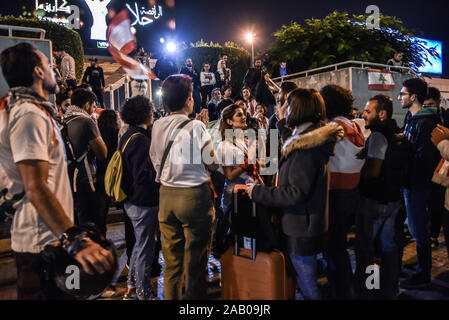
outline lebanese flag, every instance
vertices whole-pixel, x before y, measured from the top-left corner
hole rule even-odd
[[[108,50],[113,57],[133,79],[140,80],[157,79],[157,76],[138,61],[128,56],[136,47],[136,40],[131,31],[131,23],[127,9],[122,9],[112,20],[108,26],[107,33]]]
[[[387,70],[381,70],[369,69],[368,72],[368,89],[371,90],[387,90],[385,91],[393,90],[395,89],[395,85],[391,72]]]

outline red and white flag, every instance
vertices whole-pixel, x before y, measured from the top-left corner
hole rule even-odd
[[[109,45],[108,50],[113,57],[133,79],[140,80],[157,79],[157,76],[150,70],[143,65],[138,61],[128,56],[136,47],[136,40],[131,31],[131,23],[127,9],[122,9],[112,20],[108,26],[107,33],[107,41]]]
[[[395,89],[395,85],[391,72],[386,70],[381,70],[369,69],[368,72],[368,89],[371,90],[386,90],[386,91]]]

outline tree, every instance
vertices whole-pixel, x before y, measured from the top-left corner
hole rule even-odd
[[[419,32],[404,28],[401,20],[395,17],[380,15],[380,29],[369,29],[365,26],[368,15],[351,15],[335,11],[322,19],[306,19],[304,26],[294,22],[287,26],[283,26],[274,35],[276,39],[265,52],[268,61],[268,69],[271,73],[282,61],[286,61],[290,73],[297,72],[351,60],[365,61],[385,64],[393,55],[398,50],[404,53],[404,61],[413,67],[421,67],[428,59],[424,51],[435,57],[434,52],[425,48],[421,42],[411,39]]]
[[[48,21],[41,21],[35,18],[17,18],[9,16],[4,17],[0,17],[0,24],[7,25],[41,28],[46,30],[45,39],[51,40],[53,49],[57,46],[65,51],[75,59],[75,65],[76,77],[78,81],[81,79],[83,73],[84,61],[83,45],[80,37],[78,33],[56,23]],[[22,32],[16,32],[15,34],[23,36],[36,38],[37,33]],[[6,31],[2,33],[7,33]]]
[[[178,58],[178,66],[183,67],[186,58],[191,57],[195,68],[200,72],[204,63],[209,63],[211,66],[211,70],[215,71],[220,55],[225,53],[228,57],[227,66],[231,69],[231,83],[233,90],[233,95],[238,95],[242,89],[244,76],[250,64],[250,53],[234,42],[226,42],[223,46],[218,43],[208,43],[201,40],[195,43],[191,43],[182,50]]]

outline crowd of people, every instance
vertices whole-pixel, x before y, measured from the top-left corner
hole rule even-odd
[[[0,164],[13,185],[21,187],[25,194],[15,213],[11,233],[11,244],[18,272],[18,299],[62,298],[57,287],[51,286],[41,271],[44,267],[40,254],[49,242],[59,239],[67,249],[77,239],[82,239],[82,246],[68,251],[88,273],[104,273],[112,270],[113,256],[111,252],[77,233],[77,225],[95,225],[99,234],[106,235],[106,218],[110,205],[116,200],[106,194],[108,166],[118,151],[122,162],[120,190],[125,196],[122,204],[126,219],[126,236],[129,271],[125,299],[155,299],[151,281],[160,244],[164,260],[164,299],[206,299],[207,258],[212,254],[218,256],[216,226],[233,207],[232,194],[235,185],[246,185],[246,193],[251,200],[264,207],[275,208],[281,226],[277,248],[285,253],[294,269],[298,286],[305,299],[397,299],[400,287],[408,289],[424,288],[431,283],[432,239],[438,238],[442,224],[449,252],[449,233],[448,154],[449,134],[447,112],[441,108],[439,91],[417,77],[405,80],[398,98],[408,113],[400,127],[393,118],[393,98],[380,93],[366,101],[361,120],[353,106],[354,99],[351,91],[336,85],[326,85],[319,91],[298,87],[292,82],[284,81],[276,93],[259,60],[247,72],[241,95],[233,96],[228,84],[232,73],[226,66],[227,55],[220,57],[215,74],[207,63],[199,74],[189,58],[179,74],[167,75],[162,84],[162,100],[167,114],[157,113],[148,97],[140,95],[127,99],[119,111],[102,109],[94,88],[87,86],[68,86],[61,92],[47,58],[30,44],[22,43],[2,51],[0,59],[4,76],[11,90],[0,102]],[[408,232],[416,241],[418,267],[415,274],[400,281],[404,243],[404,224],[407,219]],[[317,282],[319,253],[323,256],[330,291],[329,296],[324,296]],[[366,285],[369,266],[380,267],[380,288],[371,291]],[[356,270],[353,274],[348,251],[348,234],[355,227]],[[277,159],[278,174],[264,174],[266,152]],[[118,270],[108,290],[113,294],[120,270]],[[252,153],[254,149],[266,150],[253,161]],[[92,77],[96,67],[94,60],[86,78]],[[56,94],[56,107],[48,101],[51,94]],[[256,140],[249,139],[251,129]]]
[[[228,100],[233,94],[233,89],[231,83],[232,71],[227,65],[229,57],[225,54],[220,55],[216,66],[209,63],[204,63],[200,72],[194,68],[194,64],[191,58],[187,58],[183,67],[178,71],[175,61],[167,55],[163,56],[156,64],[154,70],[155,73],[161,81],[165,80],[168,76],[177,73],[189,75],[192,78],[194,89],[193,95],[194,99],[194,112],[198,113],[204,108],[208,108],[210,117],[214,117],[215,110],[217,105],[217,94]],[[264,114],[269,117],[274,113],[274,107],[276,102],[274,97],[278,90],[271,81],[268,73],[262,65],[262,59],[256,59],[254,63],[254,67],[249,68],[244,77],[242,95],[247,99],[251,99],[250,110],[252,117],[256,111],[256,100],[266,110]],[[286,75],[286,64],[284,61],[280,67],[280,75]]]

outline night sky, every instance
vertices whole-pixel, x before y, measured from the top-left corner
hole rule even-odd
[[[382,14],[401,18],[406,28],[417,29],[423,32],[422,37],[429,39],[443,41],[443,75],[449,78],[449,2],[441,0],[430,0],[417,2],[393,0],[359,1],[337,0],[319,1],[279,0],[274,1],[264,0],[228,1],[210,0],[176,0],[176,19],[178,40],[187,42],[199,40],[211,41],[223,43],[229,40],[237,42],[250,49],[244,38],[244,34],[252,28],[258,36],[254,46],[256,52],[266,49],[273,39],[272,34],[283,25],[295,21],[301,24],[308,18],[321,18],[335,10],[348,12],[350,14],[365,14],[366,7],[373,4],[378,6]]]

